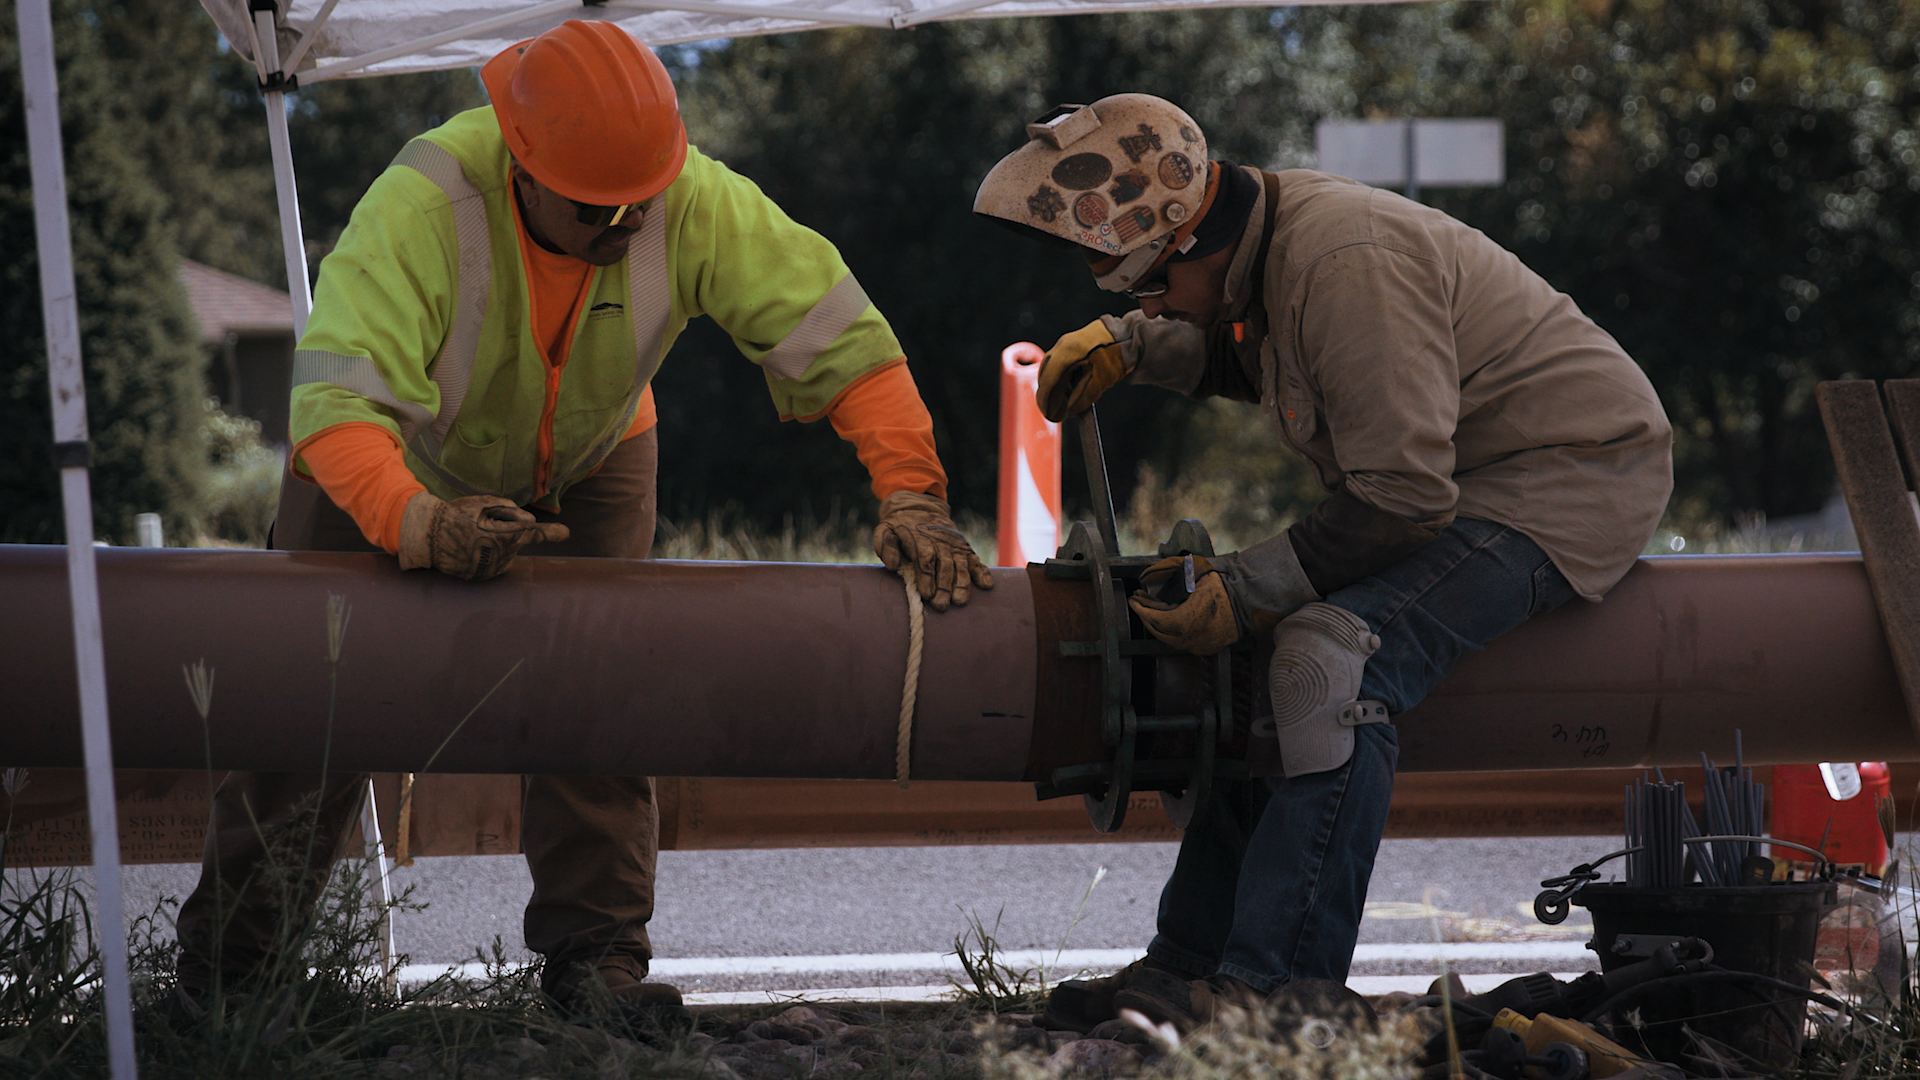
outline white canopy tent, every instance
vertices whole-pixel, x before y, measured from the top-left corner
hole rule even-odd
[[[956,19],[1162,11],[1176,9],[1292,6],[1267,0],[647,0],[538,0],[201,0],[230,43],[259,70],[265,101],[296,337],[303,334],[311,304],[284,98],[289,89],[326,80],[477,66],[506,47],[573,18],[612,20],[650,46],[844,26],[896,29]],[[115,1080],[135,1077],[127,963],[121,906],[117,826],[89,487],[90,459],[76,298],[72,269],[49,0],[19,0],[17,7],[55,433],[55,460],[62,479],[95,871],[100,907],[95,927],[103,952],[110,1068]],[[1374,3],[1394,0],[1327,0],[1334,3]]]
[[[596,4],[565,0],[530,3],[502,0],[286,0],[275,15],[286,69],[304,84],[340,78],[477,66],[504,48],[573,18],[611,20],[650,46],[844,26],[901,29],[937,21],[1025,16],[1137,12],[1216,7],[1287,7],[1265,0],[888,0],[609,0]],[[253,9],[265,0],[201,0],[227,37],[252,61]],[[1385,2],[1389,0],[1341,0],[1345,2]]]

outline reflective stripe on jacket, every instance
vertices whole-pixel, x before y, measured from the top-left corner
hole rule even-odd
[[[816,419],[853,380],[902,354],[896,337],[829,242],[789,218],[753,184],[694,150],[670,189],[652,201],[623,263],[595,270],[561,372],[551,418],[551,460],[540,461],[549,365],[535,343],[508,178],[509,157],[491,108],[471,110],[411,141],[363,197],[334,251],[322,263],[313,312],[295,356],[290,434],[295,444],[328,427],[357,420],[382,424],[401,438],[414,474],[440,498],[486,493],[555,506],[567,486],[589,474],[627,431],[645,386],[690,318],[710,314],[762,370],[782,417]]]

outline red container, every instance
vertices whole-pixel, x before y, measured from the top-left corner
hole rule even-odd
[[[1839,801],[1831,798],[1817,765],[1776,765],[1773,770],[1771,836],[1819,848],[1825,836],[1824,855],[1837,864],[1862,867],[1866,873],[1877,874],[1884,870],[1889,850],[1878,820],[1878,802],[1890,793],[1889,769],[1885,762],[1858,762],[1862,790],[1850,799]],[[1811,862],[1809,855],[1791,848],[1776,847],[1771,850],[1774,857],[1795,862]]]

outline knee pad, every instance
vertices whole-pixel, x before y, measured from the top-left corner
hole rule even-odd
[[[1331,771],[1346,765],[1354,752],[1354,726],[1388,721],[1384,703],[1358,699],[1365,663],[1381,644],[1362,619],[1335,605],[1317,602],[1305,605],[1278,625],[1269,675],[1274,731],[1279,741],[1283,773],[1288,777]]]

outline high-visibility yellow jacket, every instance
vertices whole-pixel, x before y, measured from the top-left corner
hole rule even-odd
[[[532,336],[529,300],[508,175],[510,159],[491,107],[468,111],[408,143],[359,203],[335,250],[322,262],[313,311],[295,354],[290,425],[294,445],[336,424],[371,421],[392,431],[405,446],[407,466],[442,499],[484,493],[555,508],[567,487],[588,475],[628,431],[644,388],[689,319],[710,314],[761,369],[783,418],[820,417],[851,382],[903,355],[892,331],[828,240],[787,217],[756,185],[693,149],[679,178],[651,203],[623,262],[596,270],[557,379]]]

